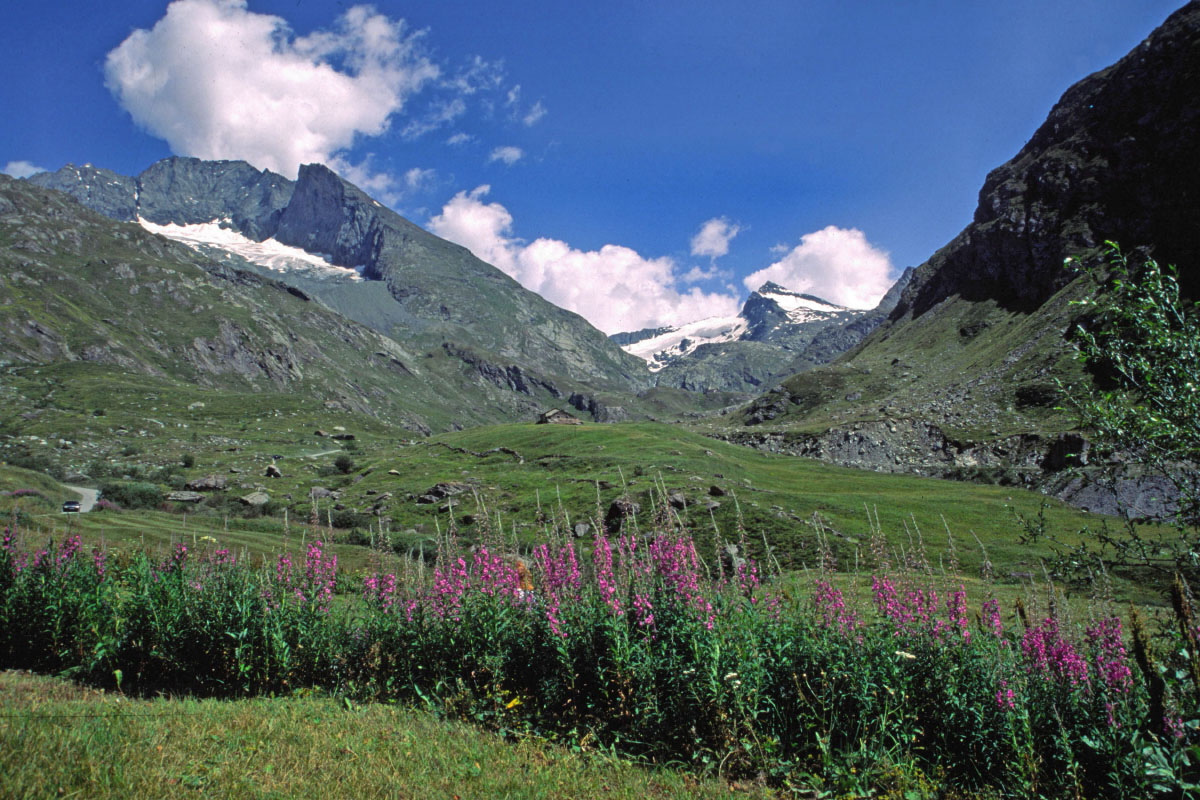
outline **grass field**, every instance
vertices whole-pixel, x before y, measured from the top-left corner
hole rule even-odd
[[[716,780],[703,780],[667,770],[646,768],[596,753],[577,752],[536,740],[507,741],[488,733],[414,709],[376,704],[361,706],[318,695],[236,701],[181,699],[136,699],[85,689],[60,679],[15,672],[0,672],[0,795],[7,797],[188,798],[480,798],[613,798],[769,798],[768,791],[747,785],[740,792]]]
[[[784,571],[814,566],[817,530],[827,535],[843,571],[863,557],[874,517],[897,552],[924,548],[934,565],[949,568],[954,558],[965,575],[979,575],[985,547],[997,581],[1015,588],[1043,575],[1041,563],[1051,551],[1020,542],[1022,519],[1071,542],[1083,528],[1119,524],[1027,490],[837,468],[812,460],[769,454],[707,438],[676,426],[652,423],[566,426],[519,424],[483,427],[414,441],[356,427],[351,451],[304,428],[291,437],[267,429],[238,447],[192,446],[193,467],[172,466],[168,477],[175,485],[208,475],[226,477],[229,485],[197,506],[174,504],[171,511],[149,510],[62,515],[57,505],[74,494],[64,489],[48,503],[24,498],[0,498],[0,515],[23,503],[29,532],[51,536],[70,528],[92,543],[102,540],[118,547],[167,547],[173,542],[212,537],[219,546],[268,556],[313,535],[335,542],[343,564],[352,571],[377,564],[380,552],[434,552],[438,535],[453,523],[468,539],[481,524],[500,525],[518,547],[541,540],[544,532],[539,517],[592,525],[584,544],[613,501],[626,493],[649,512],[651,492],[678,493],[688,505],[676,511],[711,557],[716,530],[725,541],[738,539],[739,511],[751,552],[763,557],[765,541]],[[1115,583],[1119,599],[1153,600],[1156,592],[1118,574]],[[260,487],[270,493],[272,516],[257,516],[237,500]],[[425,503],[420,500],[435,484],[456,484],[460,494]],[[4,486],[34,481],[31,473],[8,473]],[[274,454],[283,478],[262,477]],[[333,465],[342,454],[354,463],[345,474]],[[329,497],[310,503],[313,489]],[[160,460],[141,471],[164,470]]]

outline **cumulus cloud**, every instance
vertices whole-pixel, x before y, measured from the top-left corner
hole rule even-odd
[[[729,249],[729,243],[742,229],[737,225],[724,218],[714,218],[703,223],[700,230],[691,240],[691,254],[697,256],[708,256],[714,259],[726,255]]]
[[[137,29],[107,56],[104,69],[107,87],[138,124],[166,141],[175,153],[210,159],[239,158],[294,178],[301,163],[316,162],[332,163],[361,136],[376,136],[386,131],[392,118],[412,95],[440,76],[440,68],[423,52],[421,32],[411,32],[402,20],[392,20],[366,6],[354,6],[338,19],[333,29],[296,38],[281,17],[248,11],[245,0],[175,0],[152,29]]]
[[[743,282],[748,289],[754,290],[767,281],[772,281],[794,291],[809,293],[838,304],[853,308],[873,308],[893,282],[891,277],[893,270],[888,253],[872,246],[860,230],[829,226],[821,230],[804,235],[800,244],[792,248],[782,259],[746,277]]]
[[[471,135],[464,132],[457,132],[446,139],[446,144],[453,146],[463,145],[473,141],[474,137]]]
[[[681,292],[673,260],[665,257],[649,259],[624,246],[608,244],[598,250],[582,251],[556,239],[541,238],[527,244],[513,235],[513,217],[501,203],[485,201],[489,185],[456,194],[429,223],[430,231],[470,249],[477,257],[501,269],[529,289],[560,306],[579,313],[604,332],[609,333],[688,322],[707,317],[737,314],[738,298],[732,294],[704,293],[697,286]]]
[[[521,148],[514,146],[502,146],[494,149],[489,156],[488,163],[500,161],[510,166],[523,158],[524,152]]]
[[[24,160],[18,160],[16,161],[9,161],[0,172],[15,178],[26,178],[39,173],[48,171],[28,161]]]

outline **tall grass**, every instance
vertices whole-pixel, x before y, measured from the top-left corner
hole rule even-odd
[[[1072,619],[1057,592],[1031,598],[1006,619],[995,597],[971,598],[951,574],[937,573],[919,551],[893,553],[876,526],[871,548],[870,595],[849,590],[826,543],[819,543],[821,569],[807,578],[803,596],[782,592],[776,571],[740,555],[708,563],[667,503],[659,501],[642,521],[627,519],[620,532],[606,532],[597,518],[590,556],[577,547],[564,513],[540,511],[545,543],[521,555],[497,518],[476,525],[477,541],[468,548],[453,528],[440,536],[436,564],[382,557],[357,594],[337,597],[337,562],[319,541],[256,570],[222,550],[194,553],[182,544],[157,560],[142,553],[118,565],[80,547],[77,539],[31,552],[10,531],[0,549],[0,660],[3,665],[64,672],[129,691],[253,695],[319,686],[360,700],[413,701],[504,731],[532,733],[725,776],[761,778],[776,785],[858,793],[874,788],[921,794],[947,788],[1012,796],[1177,796],[1197,790],[1200,716],[1190,591],[1178,582],[1177,624],[1151,634],[1135,611],[1128,632],[1123,617],[1101,600],[1081,619]]]

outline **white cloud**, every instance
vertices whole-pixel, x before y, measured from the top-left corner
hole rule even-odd
[[[22,160],[9,161],[0,172],[15,178],[26,178],[39,173],[48,171],[28,161]]]
[[[434,178],[436,174],[435,170],[431,168],[411,168],[405,174],[404,179],[406,187],[411,191],[418,191],[426,187]]]
[[[414,120],[403,129],[402,136],[407,140],[414,140],[427,133],[447,125],[465,113],[467,109],[466,104],[461,98],[454,98],[448,101],[444,100],[434,104],[428,113],[420,119]]]
[[[524,156],[524,152],[521,148],[513,146],[502,146],[494,149],[489,156],[488,163],[497,161],[501,161],[510,166],[521,160]]]
[[[504,65],[502,61],[488,62],[478,56],[474,56],[467,66],[445,82],[445,86],[468,96],[484,91],[492,91],[500,88],[504,77]]]
[[[698,266],[694,266],[680,277],[680,280],[686,283],[693,283],[716,279],[730,280],[733,276],[729,271],[719,269],[715,264],[711,264],[708,269],[703,269]]]
[[[457,132],[451,136],[446,140],[446,144],[453,146],[457,146],[469,143],[474,140],[473,136],[464,132]]]
[[[742,229],[737,225],[724,218],[714,218],[703,223],[700,230],[691,240],[691,254],[697,256],[707,256],[715,258],[726,255],[729,249],[729,243]]]
[[[531,127],[543,118],[548,112],[540,100],[538,100],[525,115],[521,120],[527,127]]]
[[[354,6],[339,18],[334,29],[295,38],[283,18],[248,11],[245,0],[175,0],[151,30],[137,29],[107,56],[105,67],[106,85],[138,124],[167,142],[175,153],[211,159],[238,158],[294,178],[300,163],[331,162],[360,136],[379,136],[414,93],[439,76],[441,70],[423,52],[420,33],[411,33],[402,20],[392,20],[366,6]]]
[[[806,234],[801,238],[801,242],[777,262],[746,277],[742,283],[752,291],[768,281],[772,281],[794,291],[809,293],[834,303],[853,308],[873,308],[893,282],[891,277],[893,270],[888,253],[872,246],[860,230],[829,226],[821,230]]]
[[[559,240],[540,238],[528,244],[513,236],[513,217],[503,205],[483,200],[491,187],[483,185],[470,192],[460,192],[444,205],[441,213],[430,220],[428,227],[436,234],[467,247],[473,253],[557,305],[579,313],[604,332],[609,333],[688,322],[703,318],[736,314],[739,300],[735,295],[706,293],[695,287],[680,292],[675,263],[669,258],[647,259],[628,247],[610,244],[593,251],[580,251]]]

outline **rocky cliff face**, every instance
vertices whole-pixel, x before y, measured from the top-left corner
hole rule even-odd
[[[986,177],[972,224],[918,268],[888,319],[836,364],[791,377],[734,416],[738,423],[758,428],[740,435],[744,441],[827,459],[877,469],[949,473],[964,469],[1016,470],[1029,480],[1044,465],[1043,456],[1077,423],[1063,411],[1059,385],[1087,382],[1067,337],[1080,312],[1070,304],[1088,289],[1062,267],[1065,257],[1094,258],[1106,240],[1118,241],[1126,251],[1141,249],[1179,267],[1184,291],[1200,295],[1200,50],[1200,2],[1191,2],[1175,13],[1124,59],[1069,88],[1019,154]],[[884,433],[864,441],[867,430]]]
[[[1193,296],[1200,284],[1200,116],[1200,3],[1192,2],[1177,11],[1132,52],[1112,66],[1090,76],[1069,88],[1019,154],[986,177],[972,224],[921,267],[892,317],[896,321],[924,315],[946,298],[956,295],[973,302],[994,301],[1006,309],[1027,312],[1040,306],[1072,278],[1061,266],[1065,257],[1085,253],[1112,239],[1128,250],[1146,246],[1161,261],[1178,265]]]

